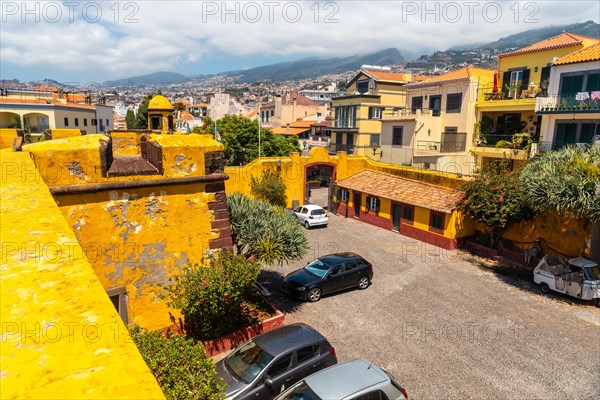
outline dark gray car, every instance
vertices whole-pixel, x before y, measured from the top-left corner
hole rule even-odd
[[[259,399],[271,399],[298,381],[313,373],[337,363],[335,350],[319,332],[305,324],[291,324],[258,336],[244,343],[216,365],[218,375],[223,378],[228,387],[226,391],[226,400]]]

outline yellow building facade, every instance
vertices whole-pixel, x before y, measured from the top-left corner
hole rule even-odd
[[[547,96],[551,68],[553,61],[599,42],[595,39],[570,33],[564,33],[509,53],[499,55],[497,85],[497,90],[491,85],[480,88],[476,104],[476,109],[478,124],[478,140],[472,150],[479,166],[493,159],[504,158],[512,160],[513,166],[519,166],[531,156],[531,150],[511,146],[514,133],[528,133],[534,142],[539,142],[543,118],[535,114],[536,98]]]
[[[347,84],[347,95],[334,98],[332,102],[332,121],[330,151],[345,151],[351,154],[371,156],[381,147],[381,121],[383,116],[396,114],[405,108],[407,95],[405,85],[412,82],[414,78],[412,74],[400,73],[378,70],[362,70]]]

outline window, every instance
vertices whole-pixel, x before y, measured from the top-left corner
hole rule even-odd
[[[378,198],[374,197],[367,197],[367,205],[368,209],[373,211],[378,212],[380,211],[380,201]]]
[[[466,147],[466,133],[458,133],[458,127],[445,127],[442,133],[441,152],[460,152],[465,151]]]
[[[69,122],[68,117],[65,117],[64,120],[64,126],[67,127],[69,126]]]
[[[589,144],[593,143],[593,137],[600,133],[600,125],[594,121],[579,121],[576,123],[568,122],[564,121],[557,121],[552,149],[555,150],[559,149],[567,145],[573,145],[577,143]]]
[[[392,144],[394,146],[402,146],[403,138],[403,127],[401,126],[395,126],[393,127]]]
[[[274,110],[270,110],[270,117],[273,117],[274,115]]]
[[[342,202],[347,202],[348,200],[348,191],[344,189],[341,190],[341,195],[340,197]]]
[[[402,219],[408,222],[411,222],[411,224],[414,220],[414,207],[408,206],[403,206],[402,209]]]
[[[93,119],[91,120],[92,126],[96,126],[97,124],[97,120],[95,119]]]
[[[378,390],[360,396],[355,399],[356,400],[389,400],[389,399],[385,393],[379,390]]]
[[[423,98],[422,96],[412,97],[411,109],[412,113],[415,113],[417,109],[420,110],[422,110],[423,106]]]
[[[382,109],[381,107],[369,107],[369,119],[381,119]]]
[[[379,147],[380,145],[380,134],[371,134],[370,137],[370,147]]]
[[[430,224],[431,230],[438,231],[443,231],[444,227],[444,214],[432,211],[430,213]]]
[[[87,118],[84,118],[83,120],[83,124],[84,126],[88,126],[88,122]]]
[[[312,345],[314,346],[310,346],[302,348],[298,350],[297,351],[297,364],[303,363],[304,362],[319,355],[320,353],[319,346],[317,345]]]
[[[106,119],[106,127],[109,127],[110,126],[109,121],[109,119]],[[172,131],[172,124],[170,128]]]
[[[462,93],[459,93],[455,94],[449,94],[447,95],[446,104],[446,112],[451,113],[460,113],[461,109],[462,97]]]
[[[335,276],[341,273],[345,272],[344,265],[345,264],[339,264],[341,265],[334,266],[331,270],[329,274],[329,276]]]
[[[518,98],[521,94],[522,90],[526,90],[528,85],[529,81],[530,70],[525,67],[520,67],[506,72],[503,74],[503,78],[502,82],[503,86],[503,90],[506,98]]]
[[[74,118],[74,126],[77,126],[75,127],[79,126],[79,120],[78,118]]]
[[[357,92],[364,94],[368,93],[369,89],[369,81],[367,80],[360,80],[362,81],[357,81]]]
[[[125,286],[120,287],[112,288],[106,291],[111,301],[115,307],[121,318],[125,324],[128,324],[127,294]]]
[[[287,371],[291,367],[292,355],[291,353],[284,356],[278,360],[268,369],[267,374],[270,378],[276,377]]]
[[[432,116],[440,116],[441,106],[441,96],[437,95],[435,96],[430,96],[429,109],[431,110]]]

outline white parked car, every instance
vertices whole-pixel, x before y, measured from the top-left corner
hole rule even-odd
[[[314,226],[327,226],[328,222],[327,212],[321,207],[317,205],[304,205],[296,208],[292,211],[298,220],[299,223],[304,225],[308,229]]]
[[[595,300],[596,306],[600,307],[600,267],[594,262],[581,257],[570,259],[567,264],[559,255],[551,254],[544,257],[537,266],[534,271],[534,282],[540,286],[542,292],[547,293],[551,290],[559,292],[585,300]]]

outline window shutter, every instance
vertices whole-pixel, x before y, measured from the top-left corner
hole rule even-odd
[[[373,118],[373,107],[369,107],[368,112],[368,118],[371,119]]]
[[[367,196],[366,199],[367,208],[368,210],[371,209],[371,198]]]
[[[528,90],[529,80],[530,74],[530,70],[528,69],[523,71],[523,79],[521,87],[521,90]]]
[[[510,71],[509,73],[508,71],[503,74],[502,83],[502,91],[504,92],[505,98],[508,98],[508,93],[510,89]]]
[[[342,200],[342,193],[341,189],[337,189],[336,193],[336,197],[338,201]]]
[[[376,199],[376,212],[379,212],[380,210],[380,199]]]

